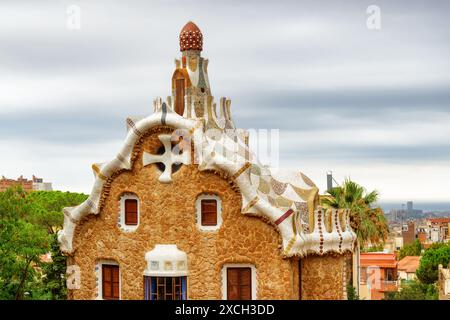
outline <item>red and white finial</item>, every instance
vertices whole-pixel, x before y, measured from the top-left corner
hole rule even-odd
[[[200,30],[196,24],[191,21],[189,21],[182,29],[180,33],[179,39],[180,43],[180,51],[195,50],[202,51],[203,40],[203,36]]]

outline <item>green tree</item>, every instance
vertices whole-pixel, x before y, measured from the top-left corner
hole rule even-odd
[[[328,196],[322,200],[322,205],[326,208],[331,208],[350,209],[350,222],[358,237],[359,242],[363,245],[369,242],[376,245],[383,244],[388,234],[388,225],[383,210],[375,204],[378,200],[378,195],[377,191],[368,192],[360,185],[346,178],[343,184],[328,191]]]
[[[48,298],[52,300],[59,300],[66,299],[67,297],[66,279],[65,275],[66,271],[66,256],[63,255],[60,249],[58,240],[57,239],[57,234],[53,234],[49,237],[51,238],[50,248],[51,258],[51,262],[45,262],[41,263],[42,272],[45,275],[42,279],[42,289],[40,294],[48,295]]]
[[[49,234],[54,234],[63,227],[64,217],[62,210],[66,207],[76,206],[87,199],[87,195],[78,193],[55,191],[35,191],[27,194],[27,198],[32,205],[32,215],[28,218],[32,222],[46,228]]]
[[[402,284],[400,290],[397,292],[385,292],[385,300],[438,300],[438,291],[435,284],[424,284],[416,280],[414,281],[409,281]]]
[[[435,244],[426,250],[420,261],[420,265],[416,272],[416,274],[420,281],[425,284],[431,284],[435,283],[438,279],[438,269],[439,263],[446,267],[450,261],[450,244]]]
[[[365,247],[361,249],[361,252],[369,253],[370,252],[378,252],[383,251],[384,247],[383,243],[378,245],[369,247]]]
[[[347,284],[347,300],[360,300],[360,298],[356,291],[355,287],[351,284]]]
[[[88,197],[83,194],[55,191],[39,191],[26,193],[19,187],[14,187],[0,193],[0,299],[64,299],[66,295],[65,278],[66,258],[60,251],[55,232],[62,228],[64,217],[62,211],[64,207],[77,205]],[[51,252],[51,262],[42,262],[41,255]]]
[[[65,299],[67,295],[66,280],[65,276],[66,266],[66,258],[60,250],[59,244],[57,240],[57,231],[62,229],[64,220],[63,209],[67,207],[75,206],[86,200],[88,196],[84,194],[58,191],[39,191],[29,193],[27,198],[32,204],[33,213],[32,218],[35,223],[46,229],[49,234],[50,240],[50,246],[51,262],[41,262],[41,268],[44,276],[41,280],[41,286],[40,290],[36,290],[37,298],[46,297],[50,299]]]
[[[400,249],[397,255],[398,260],[400,260],[407,256],[420,256],[422,252],[423,248],[422,244],[421,243],[417,238],[412,244],[404,246],[404,247]]]
[[[24,299],[26,290],[31,282],[33,282],[37,276],[35,267],[40,263],[40,256],[48,251],[48,245],[49,241],[47,232],[40,227],[25,220],[32,210],[31,204],[26,197],[26,193],[20,188],[12,188],[0,194],[0,299],[14,299],[19,300]]]

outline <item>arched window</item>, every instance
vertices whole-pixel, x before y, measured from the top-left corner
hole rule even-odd
[[[119,220],[118,224],[120,229],[127,232],[134,231],[138,227],[140,218],[139,211],[140,213],[139,204],[139,199],[137,195],[133,193],[123,193],[120,199],[120,209]]]
[[[197,199],[196,203],[197,219],[197,225],[199,229],[206,231],[213,231],[219,229],[221,225],[222,221],[222,217],[221,213],[222,209],[222,205],[220,197],[214,194],[201,194]]]
[[[187,254],[179,249],[173,244],[157,244],[154,249],[145,254],[145,259],[147,263],[147,267],[144,271],[144,300],[186,300],[188,295],[187,288],[188,265]]]

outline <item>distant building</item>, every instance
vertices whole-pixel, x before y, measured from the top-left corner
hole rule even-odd
[[[423,227],[419,227],[421,228],[417,228],[417,239],[419,239],[420,243],[423,244],[427,243],[428,241],[428,234],[427,230]]]
[[[39,178],[33,175],[31,180],[25,179],[22,175],[15,180],[13,179],[8,179],[3,176],[0,180],[0,192],[4,191],[10,187],[20,185],[23,189],[23,190],[28,192],[33,190],[40,191],[52,191],[52,184],[49,182],[44,182],[42,178]]]
[[[408,223],[403,225],[402,230],[403,243],[404,247],[406,245],[412,244],[415,240],[416,238],[416,234],[415,225],[414,221],[409,221]]]
[[[438,276],[439,297],[439,300],[450,300],[450,263],[446,270],[442,265],[439,265]]]
[[[414,208],[413,210],[413,203],[412,201],[408,201],[407,204],[407,211],[408,217],[412,216],[413,212]]]
[[[394,238],[394,243],[395,249],[396,251],[400,250],[403,246],[403,237],[398,236]]]
[[[360,284],[360,297],[369,300],[382,300],[386,292],[393,292],[398,291],[397,272],[397,264],[396,255],[392,253],[376,252],[378,253],[361,253],[360,256],[361,275]]]
[[[413,280],[417,278],[416,275],[416,270],[418,269],[420,262],[420,256],[405,256],[404,258],[399,261],[397,266],[398,274],[398,280]]]
[[[449,234],[450,226],[450,218],[429,218],[427,221],[428,228],[429,232],[429,238],[432,243],[439,242],[446,242],[450,240],[450,232]]]
[[[423,216],[423,210],[414,209],[414,205],[412,201],[408,201],[406,204],[406,209],[404,209],[404,204],[402,205],[402,209],[391,209],[388,215],[390,221],[403,221],[408,219],[417,218]]]

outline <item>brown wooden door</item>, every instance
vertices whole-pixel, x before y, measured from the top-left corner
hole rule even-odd
[[[176,79],[175,82],[175,112],[182,116],[184,112],[184,107],[185,99],[184,101],[185,91],[185,79],[181,78],[183,79]]]
[[[120,290],[119,286],[120,284],[119,273],[119,266],[113,265],[102,265],[102,283],[103,299],[110,300],[119,300],[119,294]]]
[[[252,300],[251,287],[251,268],[227,268],[227,300]]]

